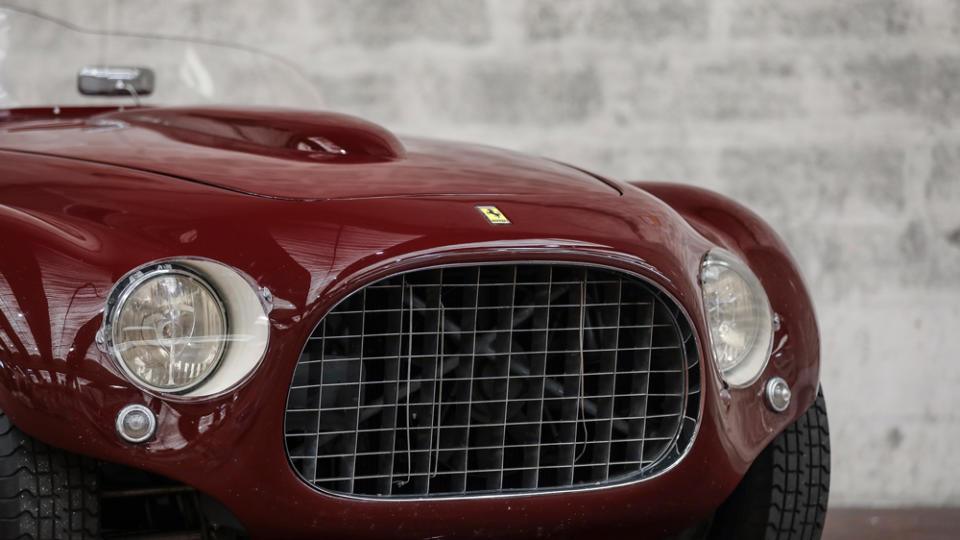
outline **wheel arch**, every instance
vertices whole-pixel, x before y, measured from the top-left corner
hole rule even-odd
[[[782,413],[775,413],[764,406],[762,411],[742,411],[737,420],[727,421],[728,431],[753,430],[751,440],[760,435],[756,430],[763,429],[762,446],[745,445],[759,451],[784,429],[803,415],[815,402],[819,388],[820,366],[820,338],[813,301],[798,265],[783,240],[764,219],[740,203],[713,191],[690,185],[652,182],[629,182],[632,186],[656,197],[671,207],[697,232],[715,244],[737,254],[751,267],[765,288],[772,307],[780,322],[780,329],[776,331],[770,362],[757,382],[744,389],[729,389],[735,409],[738,401],[735,394],[747,391],[762,399],[763,385],[771,376],[781,376],[788,382],[793,393],[793,399],[788,409]],[[746,427],[745,422],[755,423],[759,421],[763,426]],[[754,454],[741,456],[752,462]],[[744,402],[758,403],[755,398]]]

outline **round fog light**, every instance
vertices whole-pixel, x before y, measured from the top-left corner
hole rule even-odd
[[[779,377],[773,377],[766,383],[765,392],[768,406],[775,412],[782,412],[786,410],[790,403],[791,397],[791,391],[786,381]]]
[[[118,413],[116,424],[116,429],[119,435],[128,442],[135,443],[141,443],[151,438],[155,432],[156,424],[156,420],[155,416],[151,410],[143,405],[133,404],[125,407]]]

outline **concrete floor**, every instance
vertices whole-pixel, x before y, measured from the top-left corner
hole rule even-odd
[[[954,540],[960,538],[960,508],[914,508],[892,509],[835,508],[829,510],[822,540],[844,540],[859,539],[882,540]]]

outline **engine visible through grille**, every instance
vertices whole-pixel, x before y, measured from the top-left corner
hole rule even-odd
[[[697,350],[689,323],[676,304],[657,288],[627,273],[584,265],[531,263],[455,266],[409,272],[384,279],[354,292],[324,316],[307,342],[297,365],[288,397],[284,425],[286,449],[292,466],[305,481],[327,492],[368,497],[445,497],[508,492],[586,488],[643,479],[677,462],[693,439],[699,412],[700,374]]]

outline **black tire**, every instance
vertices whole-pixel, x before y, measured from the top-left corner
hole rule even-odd
[[[818,540],[822,534],[827,508],[830,472],[830,452],[828,422],[824,398],[821,389],[813,406],[801,417],[773,440],[755,461],[731,496],[723,503],[714,516],[708,537],[713,540],[741,539],[788,540]]]
[[[0,539],[55,539],[96,538],[99,533],[98,464],[92,459],[62,451],[35,440],[14,427],[4,413],[0,412]]]

